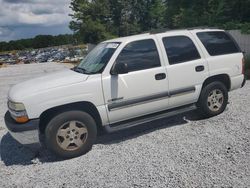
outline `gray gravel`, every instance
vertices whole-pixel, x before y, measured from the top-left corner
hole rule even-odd
[[[88,154],[75,159],[60,161],[43,148],[37,152],[33,152],[14,141],[6,130],[3,121],[3,116],[6,109],[6,97],[8,88],[15,83],[42,74],[64,68],[65,66],[51,63],[50,64],[28,65],[19,65],[0,69],[0,137],[1,141],[0,148],[0,187],[122,187],[242,187],[250,187],[250,85],[249,81],[243,89],[230,92],[230,103],[226,111],[218,117],[204,120],[199,120],[198,116],[193,112],[134,128],[114,134],[101,136]]]

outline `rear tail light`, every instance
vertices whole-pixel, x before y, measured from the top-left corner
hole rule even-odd
[[[242,61],[242,74],[245,74],[245,58],[243,56]]]

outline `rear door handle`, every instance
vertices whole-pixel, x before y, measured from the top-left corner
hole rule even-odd
[[[160,74],[156,74],[155,77],[156,80],[162,80],[166,78],[166,74],[164,73],[158,73]]]
[[[195,69],[196,71],[197,72],[201,72],[205,70],[205,67],[202,65],[198,66],[197,65]]]

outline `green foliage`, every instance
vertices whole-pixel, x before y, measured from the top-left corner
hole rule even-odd
[[[229,22],[228,22],[224,24],[223,23],[222,28],[223,28],[227,30],[233,29],[237,29],[241,30],[242,33],[246,34],[250,34],[250,23],[247,22],[245,23]]]
[[[201,0],[193,0],[188,3],[186,1],[178,0],[176,1],[172,0],[168,0],[167,7],[168,5],[167,14],[167,18],[170,28],[179,28],[188,27],[203,26],[218,27],[226,29],[241,29],[243,33],[249,33],[250,15],[250,0],[216,0],[203,1]]]
[[[6,42],[0,42],[0,52],[6,51],[19,50],[29,49],[36,48],[42,48],[54,46],[58,46],[67,44],[71,44],[75,43],[75,40],[73,35],[67,34],[65,35],[52,36],[50,35],[39,35],[32,39],[23,39],[14,41]]]
[[[165,1],[161,0],[140,0],[136,1],[130,0],[125,1],[119,0],[95,0],[91,1],[85,0],[72,0],[71,4],[71,8],[74,12],[72,16],[73,20],[70,24],[70,28],[74,31],[78,37],[78,40],[85,42],[97,43],[103,40],[117,36],[125,36],[138,33],[155,28],[160,28],[166,26],[165,21],[165,16],[166,8]]]
[[[74,35],[60,35],[56,37],[48,36],[38,36],[33,39],[28,39],[6,42],[0,42],[0,51],[13,50],[20,50],[30,48],[38,48],[73,43],[97,43],[101,41],[119,36],[124,36],[141,33],[151,30],[166,28],[174,29],[177,28],[196,27],[200,26],[219,27],[225,29],[240,29],[244,33],[250,34],[250,0],[188,0],[130,0],[71,0],[72,18],[69,27],[74,31]]]
[[[154,29],[165,28],[180,28],[202,26],[207,26],[218,27],[228,29],[240,29],[245,33],[250,33],[250,0],[210,0],[206,1],[202,0],[192,0],[188,1],[184,0],[136,0],[138,1],[128,0],[124,1],[120,0],[72,0],[71,5],[73,12],[72,16],[73,20],[70,24],[70,28],[74,31],[78,37],[78,40],[85,42],[92,42],[96,43],[111,37],[118,36],[124,36],[143,32]]]

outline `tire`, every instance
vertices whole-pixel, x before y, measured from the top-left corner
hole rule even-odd
[[[79,111],[68,111],[57,115],[49,122],[45,130],[45,144],[48,149],[57,156],[64,159],[73,158],[80,156],[86,153],[91,150],[93,144],[95,143],[97,134],[97,127],[95,121],[92,116],[85,112]]]
[[[224,84],[220,82],[216,81],[217,82],[213,82],[207,85],[202,89],[198,103],[197,102],[198,109],[201,114],[204,118],[207,118],[219,115],[220,114],[224,111],[228,103],[228,91]]]

